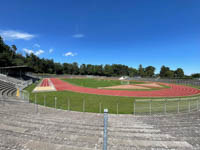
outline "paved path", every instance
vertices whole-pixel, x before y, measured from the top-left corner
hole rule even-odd
[[[99,89],[82,87],[74,85],[71,84],[63,81],[57,78],[52,78],[49,80],[51,80],[55,87],[57,91],[64,91],[64,90],[82,93],[94,94],[101,95],[106,95],[119,96],[138,97],[171,97],[186,96],[190,96],[195,95],[200,93],[200,90],[191,87],[180,85],[163,83],[161,83],[167,86],[169,86],[172,88],[160,89],[162,90],[146,91],[131,91],[119,90],[115,90]]]

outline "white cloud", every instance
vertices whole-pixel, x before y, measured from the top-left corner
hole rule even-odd
[[[73,56],[72,57],[77,55],[77,53],[68,52],[63,55],[67,57],[69,56]]]
[[[23,52],[24,51],[28,54],[34,53],[34,51],[26,48],[23,48]]]
[[[37,44],[32,45],[35,47],[40,48],[40,45],[36,43]]]
[[[0,35],[6,40],[14,40],[18,39],[29,40],[35,37],[35,35],[23,32],[16,31],[12,30],[0,30]]]
[[[83,34],[75,34],[71,37],[76,38],[84,38],[86,36]]]
[[[44,53],[44,50],[41,50],[41,49],[37,51],[36,50],[35,55],[39,56],[39,55]]]
[[[44,53],[44,50],[41,50],[41,49],[34,52],[33,50],[25,48],[23,48],[23,52],[24,50],[27,54],[31,54],[32,53],[38,56],[39,56],[39,55]]]
[[[49,53],[51,53],[55,50],[51,48],[50,50],[49,48]]]

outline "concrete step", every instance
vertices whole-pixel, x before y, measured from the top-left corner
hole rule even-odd
[[[102,149],[103,139],[103,115],[101,114],[76,112],[70,111],[58,110],[51,108],[47,108],[42,106],[38,106],[39,110],[39,113],[35,113],[34,107],[35,105],[27,103],[13,103],[9,102],[4,106],[0,104],[0,149],[28,149],[36,149],[40,150],[41,148],[54,149]],[[115,150],[135,150],[133,149],[142,150],[193,150],[191,149],[200,150],[199,140],[200,142],[200,118],[199,120],[200,112],[195,113],[161,117],[159,116],[148,116],[118,115],[108,115],[108,149]]]
[[[17,150],[92,150],[96,149],[94,148],[99,146],[95,145],[93,146],[95,147],[90,148],[86,146],[67,145],[65,144],[56,144],[51,142],[45,141],[45,142],[38,140],[31,140],[23,138],[17,137],[10,135],[5,135],[3,139],[0,142],[0,148],[3,150],[11,149],[14,150],[14,149]]]
[[[124,139],[115,139],[111,138],[113,139],[108,139],[109,147],[111,147],[111,149],[113,149],[112,146],[115,147],[124,147],[131,148],[131,147],[139,149],[145,148],[152,149],[167,149],[184,150],[192,150],[193,148],[194,147],[190,144],[184,141],[158,141],[144,140],[140,140]]]

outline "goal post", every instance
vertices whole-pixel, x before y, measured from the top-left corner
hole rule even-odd
[[[131,83],[127,80],[121,80],[121,84],[123,85],[127,85]]]

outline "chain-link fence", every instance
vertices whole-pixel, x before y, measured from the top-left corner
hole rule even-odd
[[[21,90],[19,93],[19,95],[18,99],[29,102],[29,98],[30,96],[29,92],[25,90]]]
[[[98,113],[102,113],[105,108],[109,109],[109,113],[118,114],[124,114],[143,115],[166,114],[187,113],[191,112],[198,111],[200,107],[200,97],[198,96],[194,97],[180,98],[158,99],[135,99],[128,101],[121,102],[116,101],[111,103],[107,103],[103,101],[98,101],[92,102],[91,100],[83,99],[82,100],[70,99],[69,97],[64,100],[56,97],[46,97],[46,95],[41,96],[41,95],[37,96],[35,93],[34,98],[31,102],[42,105],[48,107],[52,107],[56,109],[62,109],[70,111],[91,112]]]
[[[143,114],[147,114],[151,115],[156,114],[165,114],[182,113],[188,113],[192,112],[197,111],[199,110],[200,102],[200,97],[195,97],[191,98],[185,98],[167,99],[157,99],[151,100],[153,99],[146,100],[148,99],[142,100],[135,100],[134,104],[133,104],[135,109],[134,110],[134,114],[136,115]]]
[[[145,81],[158,82],[171,83],[178,84],[189,85],[196,86],[200,86],[200,80],[194,79],[171,79],[157,78],[129,78],[129,80]]]

